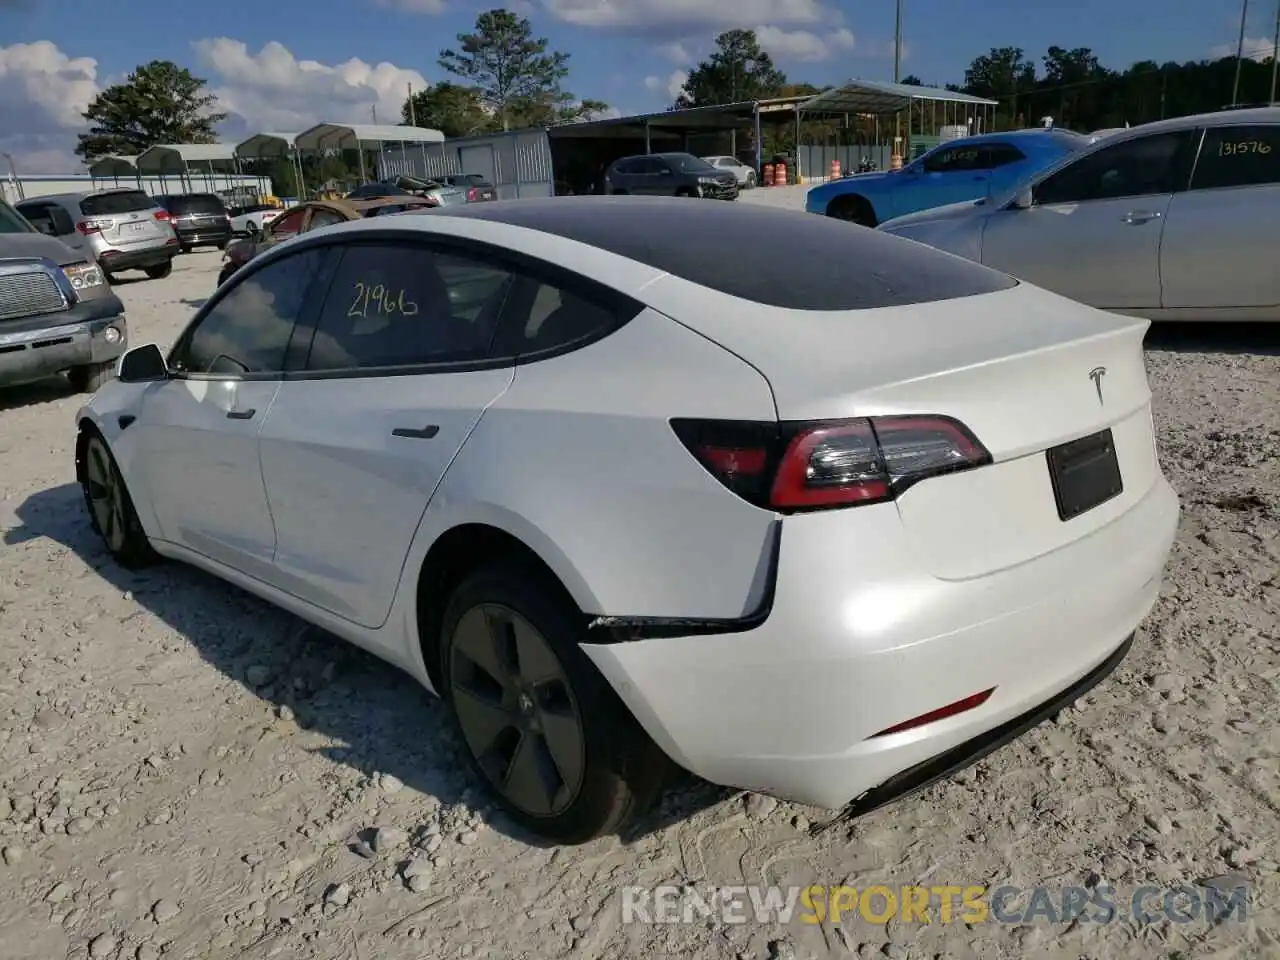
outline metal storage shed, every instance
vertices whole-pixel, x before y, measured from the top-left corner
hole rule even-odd
[[[406,145],[411,144],[419,145],[425,153],[426,145],[444,143],[445,137],[441,131],[411,126],[387,125],[352,125],[323,122],[296,135],[294,142],[297,150],[321,153],[327,150],[354,150],[358,153],[361,180],[366,180],[365,149],[381,151],[386,144]]]

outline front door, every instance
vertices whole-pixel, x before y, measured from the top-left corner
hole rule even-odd
[[[907,190],[895,191],[895,215],[901,215],[948,204],[977,199],[987,195],[990,172],[984,165],[985,150],[981,143],[962,143],[943,147],[928,154],[905,174],[914,179]]]
[[[1162,306],[1169,309],[1274,308],[1280,305],[1280,274],[1275,267],[1275,239],[1280,225],[1276,213],[1280,206],[1280,124],[1256,124],[1206,129],[1189,190],[1176,195],[1170,205],[1161,248]]]
[[[1101,309],[1154,309],[1160,306],[1160,245],[1166,217],[1175,191],[1185,189],[1193,135],[1186,131],[1135,138],[1092,152],[1037,183],[1032,189],[1033,203],[1029,209],[1010,208],[990,215],[982,236],[982,263],[1044,288]]]
[[[169,357],[174,376],[148,393],[137,423],[145,478],[163,538],[259,579],[269,579],[275,546],[275,533],[260,467],[258,435],[278,392],[291,335],[313,281],[322,274],[323,253],[312,250],[281,259],[234,282],[203,311],[183,335]]]
[[[509,387],[515,365],[487,366],[484,361],[512,275],[503,267],[404,243],[368,243],[346,246],[318,318],[306,370],[283,383],[262,433],[262,465],[277,534],[276,577],[282,589],[368,628],[380,627],[388,615],[414,533],[439,481],[487,407]]]

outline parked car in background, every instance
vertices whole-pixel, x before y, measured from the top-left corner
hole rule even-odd
[[[443,182],[447,185],[459,188],[465,191],[467,202],[488,202],[497,200],[497,193],[494,185],[482,176],[477,174],[464,174],[442,177]]]
[[[157,200],[167,211],[180,242],[182,252],[186,253],[197,247],[208,246],[224,249],[232,238],[231,218],[221,198],[211,193],[158,195]]]
[[[231,207],[228,211],[231,221],[232,234],[236,236],[256,236],[273,220],[283,212],[284,208],[268,204],[259,203],[237,207]]]
[[[296,236],[325,226],[372,217],[433,208],[437,205],[432,200],[407,193],[403,195],[376,197],[359,200],[348,199],[311,201],[288,209],[272,220],[258,236],[234,241],[227,249],[218,279],[219,287],[247,262],[266,250]]]
[[[16,208],[39,232],[55,238],[99,264],[107,281],[111,283],[121,271],[140,269],[151,279],[163,278],[170,273],[173,259],[179,250],[179,241],[167,212],[142,190],[125,188],[82,193],[59,194],[21,201]]]
[[[1142,342],[1149,323],[1094,310],[962,259],[870,230],[763,206],[635,197],[542,198],[452,207],[323,230],[270,251],[208,299],[167,353],[147,343],[122,358],[119,378],[78,412],[75,469],[89,517],[116,563],[138,568],[163,556],[195,565],[387,660],[442,697],[458,731],[459,757],[522,829],[568,844],[614,832],[656,796],[674,765],[717,784],[859,815],[950,774],[1074,703],[1120,665],[1159,594],[1180,511],[1157,456]],[[387,727],[385,734],[417,746],[436,731]],[[1022,753],[1004,762],[1031,777],[1042,763]],[[968,815],[943,799],[938,816]]]
[[[1088,145],[1088,139],[1077,133],[1056,129],[1035,129],[974,136],[944,142],[900,169],[845,177],[811,188],[806,195],[805,211],[873,227],[893,217],[961,201],[971,201],[997,193]]]
[[[754,168],[744,163],[736,157],[730,156],[709,156],[702,159],[719,170],[725,170],[734,174],[740,186],[746,190],[757,186],[758,177]]]
[[[625,157],[617,160],[608,169],[605,176],[606,193],[652,196],[694,197],[723,200],[737,200],[740,185],[734,173],[714,167],[702,159],[687,153],[662,153]]]
[[[74,249],[53,236],[44,235],[12,207],[0,199],[0,387],[28,382],[65,372],[74,388],[82,393],[95,391],[113,375],[116,360],[127,348],[127,323],[122,302],[110,289],[103,272],[87,249]]]
[[[1276,233],[1280,218],[1280,107],[1182,117],[1119,131],[989,202],[961,204],[887,222],[880,229],[958,254],[1095,307],[1160,320],[1280,320],[1280,275],[1275,268]]]
[[[432,200],[439,206],[449,206],[468,202],[467,191],[460,187],[437,181],[405,176],[400,176],[392,179],[365,184],[348,193],[344,199],[354,200],[393,197],[415,197]]]

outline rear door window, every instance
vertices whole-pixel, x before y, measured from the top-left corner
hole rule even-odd
[[[81,211],[86,217],[107,216],[140,212],[156,208],[157,204],[152,198],[142,191],[124,191],[105,194],[96,194],[85,197],[80,202]]]
[[[984,149],[983,167],[987,169],[993,169],[1021,161],[1026,157],[1019,149],[1009,144],[1001,143],[993,143],[987,145]]]
[[[1280,183],[1280,125],[1249,125],[1207,129],[1191,183],[1191,189],[1200,190],[1272,184]]]
[[[46,235],[55,237],[60,235],[56,213],[60,211],[56,205],[45,203],[28,203],[18,207],[19,211],[37,231]],[[64,212],[63,217],[69,221]]]
[[[1058,204],[1168,194],[1185,188],[1193,131],[1179,131],[1136,138],[1101,148],[1075,161],[1044,180],[1033,189],[1036,204]]]

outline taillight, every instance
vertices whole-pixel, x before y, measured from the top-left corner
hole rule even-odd
[[[923,479],[991,464],[991,455],[965,426],[952,418],[936,415],[911,415],[849,420],[772,424],[753,422],[676,419],[671,424],[679,438],[701,464],[727,488],[757,506],[785,513],[886,502]]]
[[[106,224],[104,222],[95,220],[84,220],[76,223],[76,230],[86,236],[101,232]]]
[[[161,209],[154,212],[154,219],[161,222],[169,222],[171,218],[169,214],[166,210]]]
[[[475,188],[469,188],[467,192],[467,201],[476,201],[479,195],[479,191]]]

